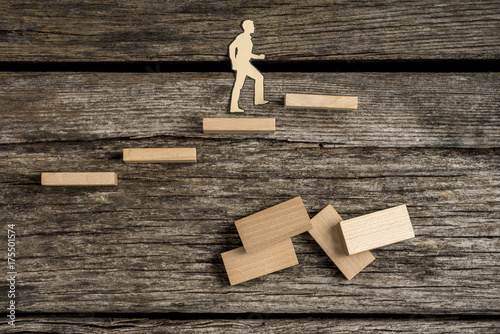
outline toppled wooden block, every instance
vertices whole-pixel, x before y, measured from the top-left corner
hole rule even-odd
[[[41,184],[45,186],[116,186],[118,182],[118,178],[117,173],[113,172],[64,172],[60,173],[56,172],[49,172],[47,173],[42,173],[41,178]]]
[[[310,220],[313,227],[309,232],[310,234],[349,281],[375,259],[371,252],[365,251],[357,254],[349,255],[346,252],[343,238],[339,224],[343,219],[330,204]]]
[[[238,284],[261,276],[287,268],[298,264],[298,262],[291,239],[287,239],[259,251],[252,253],[246,253],[244,247],[240,247],[236,249],[222,253],[222,257],[231,286],[232,285]]]
[[[300,196],[292,199],[241,219],[235,222],[236,227],[246,252],[251,253],[256,252],[311,229],[312,227],[309,216]]]
[[[294,108],[317,109],[357,109],[358,99],[356,96],[339,96],[321,95],[299,94],[286,94],[285,99],[285,108]]]
[[[203,132],[209,134],[258,134],[275,133],[275,118],[203,118]]]
[[[123,150],[123,161],[127,163],[192,163],[196,162],[196,148],[127,148]]]
[[[347,249],[349,254],[355,254],[412,238],[415,236],[407,209],[405,204],[395,207],[379,211],[351,219],[342,221],[340,225]]]

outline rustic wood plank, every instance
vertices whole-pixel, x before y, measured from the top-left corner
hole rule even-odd
[[[23,312],[289,312],[351,313],[499,314],[500,277],[498,262],[500,205],[500,156],[497,149],[327,148],[315,143],[290,143],[256,139],[233,140],[202,138],[155,137],[150,139],[85,141],[0,145],[0,220],[16,224],[19,282],[18,311]],[[377,260],[348,282],[312,238],[306,234],[293,238],[299,264],[280,273],[232,287],[228,285],[220,253],[241,246],[233,221],[293,197],[300,193],[311,216],[330,202],[346,220],[406,201],[417,238],[372,251]],[[120,186],[105,189],[41,187],[38,174],[56,167],[62,161],[69,168],[109,168],[120,173]],[[189,165],[167,164],[123,164],[121,153],[123,147],[161,147],[167,144],[176,147],[186,145],[199,148],[199,163]],[[0,243],[0,251],[5,252],[5,243]]]
[[[239,104],[252,108],[244,113],[250,117],[272,117],[277,119],[277,132],[272,135],[252,135],[257,138],[284,141],[321,143],[325,146],[374,147],[497,147],[500,142],[500,96],[498,92],[500,73],[442,73],[438,75],[429,73],[271,73],[266,76],[266,96],[271,102],[264,106],[253,106],[252,88],[246,84]],[[150,137],[157,135],[208,138],[227,138],[232,135],[207,135],[202,133],[202,119],[206,117],[228,117],[230,93],[234,79],[231,73],[132,74],[118,73],[0,73],[0,143],[24,143],[28,142],[88,140],[109,138]],[[296,92],[335,95],[359,95],[359,110],[343,111],[284,109],[283,101],[285,92]]]
[[[100,334],[121,332],[132,333],[227,333],[234,334],[245,333],[343,333],[354,332],[364,334],[395,332],[406,333],[498,333],[498,322],[494,320],[472,320],[460,321],[456,318],[392,319],[326,319],[314,318],[292,319],[269,319],[269,314],[253,313],[249,315],[233,320],[204,319],[200,320],[179,320],[136,318],[127,319],[113,318],[99,318],[82,315],[78,317],[21,317],[16,328],[6,328],[4,324],[1,328],[5,328],[5,333],[57,333],[64,334],[85,333]]]
[[[92,1],[88,0],[75,2],[25,0],[20,2],[6,1],[0,3],[0,11],[4,14],[0,23],[0,60],[9,61],[227,61],[229,70],[228,45],[241,31],[240,25],[243,19],[254,19],[256,27],[254,35],[255,53],[263,53],[269,61],[423,59],[498,59],[500,39],[498,22],[500,18],[500,4],[494,0],[444,2],[436,0],[394,2],[300,1],[285,0],[275,3],[262,0],[255,0],[250,4],[244,1],[214,1],[196,0],[185,3],[178,1]]]

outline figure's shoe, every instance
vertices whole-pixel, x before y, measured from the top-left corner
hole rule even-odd
[[[264,105],[270,102],[266,100],[262,100],[264,101],[255,102],[255,105]]]
[[[230,112],[232,113],[237,112],[244,112],[244,110],[239,108],[240,107],[234,107],[236,108],[231,108]]]

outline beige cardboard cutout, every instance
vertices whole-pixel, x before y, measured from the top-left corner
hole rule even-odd
[[[233,88],[231,98],[231,112],[243,112],[245,111],[239,108],[239,99],[241,90],[245,82],[247,76],[255,80],[254,104],[259,105],[268,103],[268,101],[264,100],[264,76],[249,62],[253,59],[264,59],[265,55],[262,54],[258,55],[252,53],[253,44],[251,35],[254,31],[254,24],[252,20],[247,20],[242,23],[243,33],[239,34],[229,46],[229,54],[232,64],[232,68],[236,73],[236,77]]]

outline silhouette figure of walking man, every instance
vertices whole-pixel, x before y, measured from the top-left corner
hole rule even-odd
[[[269,101],[264,100],[264,76],[250,63],[251,59],[264,59],[266,55],[262,54],[258,55],[252,53],[253,44],[251,34],[254,33],[254,23],[250,20],[245,20],[242,24],[243,32],[236,37],[229,47],[229,54],[232,64],[232,68],[236,73],[236,77],[233,88],[231,98],[231,112],[243,112],[245,111],[239,108],[239,103],[240,92],[245,82],[247,76],[255,80],[255,84],[254,101],[255,105],[260,105],[268,103]]]

